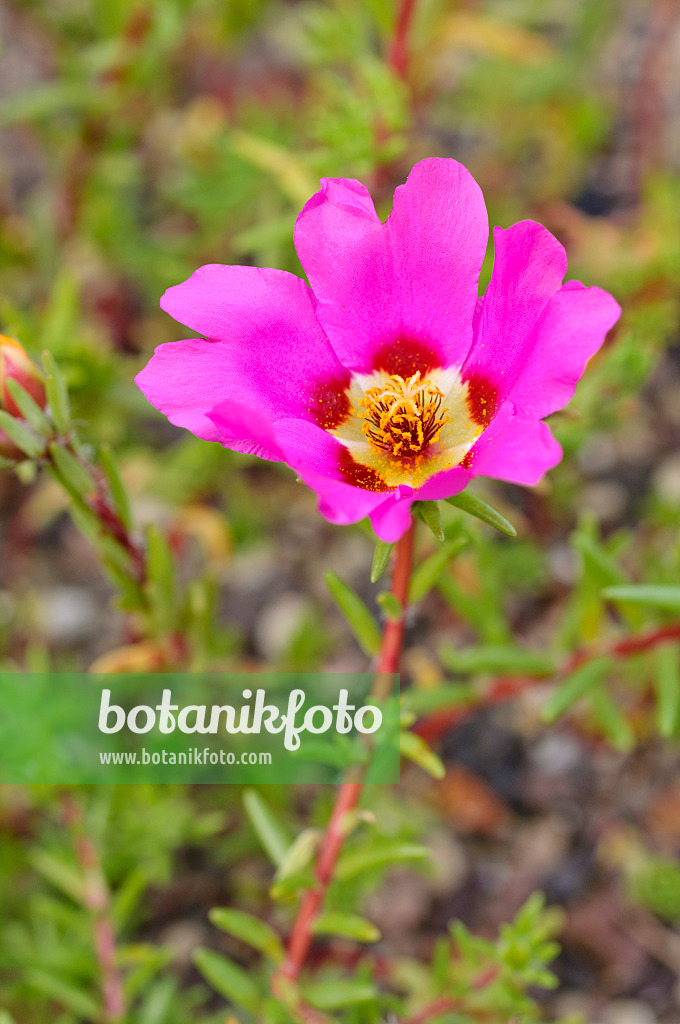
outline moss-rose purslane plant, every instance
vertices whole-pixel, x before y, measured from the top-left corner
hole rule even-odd
[[[207,440],[289,465],[320,497],[320,512],[335,523],[352,523],[369,516],[377,535],[386,541],[396,541],[409,527],[412,502],[451,497],[480,475],[532,486],[561,459],[561,450],[542,418],[567,404],[587,362],[621,313],[617,303],[607,292],[572,281],[563,284],[567,263],[563,247],[543,226],[528,220],[494,232],[495,261],[490,284],[481,298],[477,283],[488,240],[488,220],[481,190],[464,166],[451,159],[426,159],[415,165],[404,185],[396,189],[392,214],[382,224],[365,187],[353,179],[325,179],[297,218],[294,243],[311,286],[296,276],[273,269],[208,264],[163,295],[162,309],[204,337],[161,345],[136,381],[149,400],[174,423]]]

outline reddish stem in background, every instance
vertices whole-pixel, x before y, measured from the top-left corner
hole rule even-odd
[[[68,796],[62,801],[63,815],[67,825],[73,831],[76,854],[83,874],[84,888],[83,902],[92,915],[95,952],[100,971],[103,1020],[106,1024],[118,1024],[125,1017],[126,1007],[122,978],[117,963],[117,947],[115,931],[111,919],[111,909],[109,893],[103,876],[98,852],[92,840],[82,832],[82,815],[79,806]]]
[[[406,74],[408,62],[408,44],[413,15],[415,10],[416,0],[402,0],[397,17],[397,23],[388,58],[388,64],[399,77],[406,78]]]
[[[495,680],[489,688],[475,697],[470,703],[454,708],[440,710],[419,720],[412,730],[431,744],[436,742],[468,716],[483,707],[489,707],[511,699],[530,687],[546,683],[546,677],[502,676]],[[557,671],[557,678],[564,677],[596,658],[609,657],[619,660],[652,650],[664,644],[680,640],[680,623],[675,623],[635,636],[628,636],[609,645],[573,653]]]
[[[339,788],[332,814],[323,837],[315,869],[315,885],[304,893],[288,942],[286,959],[278,974],[294,982],[303,968],[313,937],[313,925],[321,909],[346,835],[345,824],[347,815],[357,806],[363,787],[361,780],[352,779],[344,782]],[[398,600],[402,609],[401,617],[386,621],[373,690],[374,697],[388,696],[390,683],[389,676],[398,670],[403,641],[406,609],[413,556],[415,521],[411,521],[409,528],[397,544],[392,581],[392,593]]]

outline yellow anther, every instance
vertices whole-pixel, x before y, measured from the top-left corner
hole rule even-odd
[[[398,375],[391,375],[382,387],[372,387],[367,390],[361,403],[365,410],[359,414],[367,421],[362,425],[362,432],[374,446],[393,455],[409,458],[419,454],[437,441],[448,418],[448,412],[437,418],[444,396],[442,392],[428,380],[422,380],[418,372],[406,379]]]

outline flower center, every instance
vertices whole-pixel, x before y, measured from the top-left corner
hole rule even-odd
[[[421,380],[420,370],[407,379],[399,375],[391,375],[383,386],[368,388],[360,402],[364,409],[359,415],[365,420],[361,431],[375,448],[403,458],[415,457],[437,441],[444,425],[448,422],[449,416],[447,412],[438,417],[444,394],[428,380]]]

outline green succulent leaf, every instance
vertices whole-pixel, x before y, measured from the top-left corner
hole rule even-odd
[[[338,863],[335,875],[336,879],[343,880],[353,877],[365,871],[413,860],[423,860],[429,858],[429,852],[426,847],[416,844],[397,842],[379,845],[349,852],[342,855]]]
[[[376,601],[382,609],[388,619],[399,620],[402,616],[404,612],[403,608],[398,598],[390,591],[384,591],[377,595]]]
[[[327,570],[325,577],[328,588],[336,604],[350,626],[359,645],[364,653],[371,658],[380,651],[381,639],[380,630],[373,616],[363,600],[352,588],[333,572]]]
[[[497,510],[483,499],[466,490],[445,500],[451,505],[458,508],[509,536],[515,537],[517,532],[514,526]]]
[[[303,992],[306,1000],[313,1006],[321,1010],[332,1011],[376,1000],[377,994],[375,986],[359,979],[335,978],[328,978],[320,981],[316,981],[305,986]]]
[[[437,501],[417,501],[414,506],[418,518],[428,527],[437,540],[444,541],[444,533],[443,529],[440,509]]]
[[[258,837],[263,848],[274,865],[279,867],[282,863],[287,852],[291,845],[292,838],[259,792],[253,789],[247,789],[243,795],[243,804],[247,815]]]
[[[52,422],[32,397],[20,384],[16,379],[10,378],[5,383],[22,416],[33,430],[38,434],[46,438],[51,436],[55,431]]]
[[[315,934],[335,935],[361,942],[370,943],[378,941],[380,937],[380,933],[376,926],[364,918],[355,914],[336,911],[330,911],[320,915],[314,922],[313,930]]]
[[[437,551],[416,568],[412,576],[409,591],[409,603],[415,603],[423,599],[434,585],[450,563],[467,543],[467,539],[463,537],[458,537],[444,543]]]
[[[377,582],[387,566],[394,544],[385,542],[377,538],[373,559],[370,577],[372,583]]]
[[[614,602],[630,602],[634,604],[648,606],[680,612],[680,586],[668,584],[640,584],[638,585],[610,586],[603,590],[603,597]]]
[[[41,457],[45,450],[45,440],[37,435],[27,426],[4,410],[0,410],[0,428],[25,455],[32,459]]]
[[[71,424],[70,406],[67,386],[62,374],[51,352],[47,349],[43,354],[43,365],[46,373],[45,388],[51,415],[58,430],[61,434],[65,434],[69,431]]]
[[[461,649],[448,645],[443,645],[438,652],[443,664],[450,671],[465,674],[497,673],[502,674],[518,673],[538,676],[551,675],[555,670],[555,662],[551,657],[516,646],[500,645],[482,645]]]
[[[571,674],[555,691],[548,699],[542,708],[542,718],[547,724],[551,724],[568,711],[577,701],[591,693],[598,687],[613,665],[610,658],[599,658],[588,663]]]
[[[217,992],[228,1000],[254,1013],[258,1009],[261,999],[259,990],[249,974],[244,969],[225,957],[209,949],[199,948],[193,953],[193,960],[196,967],[206,980]]]
[[[658,731],[663,738],[670,738],[675,734],[680,723],[680,653],[676,644],[658,648],[655,658],[654,685],[656,697],[656,718]]]
[[[59,478],[71,495],[82,497],[89,494],[94,490],[95,480],[69,449],[57,442],[52,442],[49,446],[49,452],[56,471]]]
[[[258,918],[246,912],[233,908],[214,908],[209,913],[209,918],[215,926],[250,945],[261,952],[272,961],[279,962],[283,959],[284,949],[280,939],[276,932],[267,924]]]
[[[401,754],[424,770],[433,777],[437,779],[443,778],[446,773],[445,766],[438,756],[421,737],[410,731],[402,731],[399,738]]]
[[[99,451],[99,460],[105,474],[116,511],[124,527],[128,530],[132,530],[133,522],[128,493],[122,480],[116,460],[109,445],[101,445]]]

